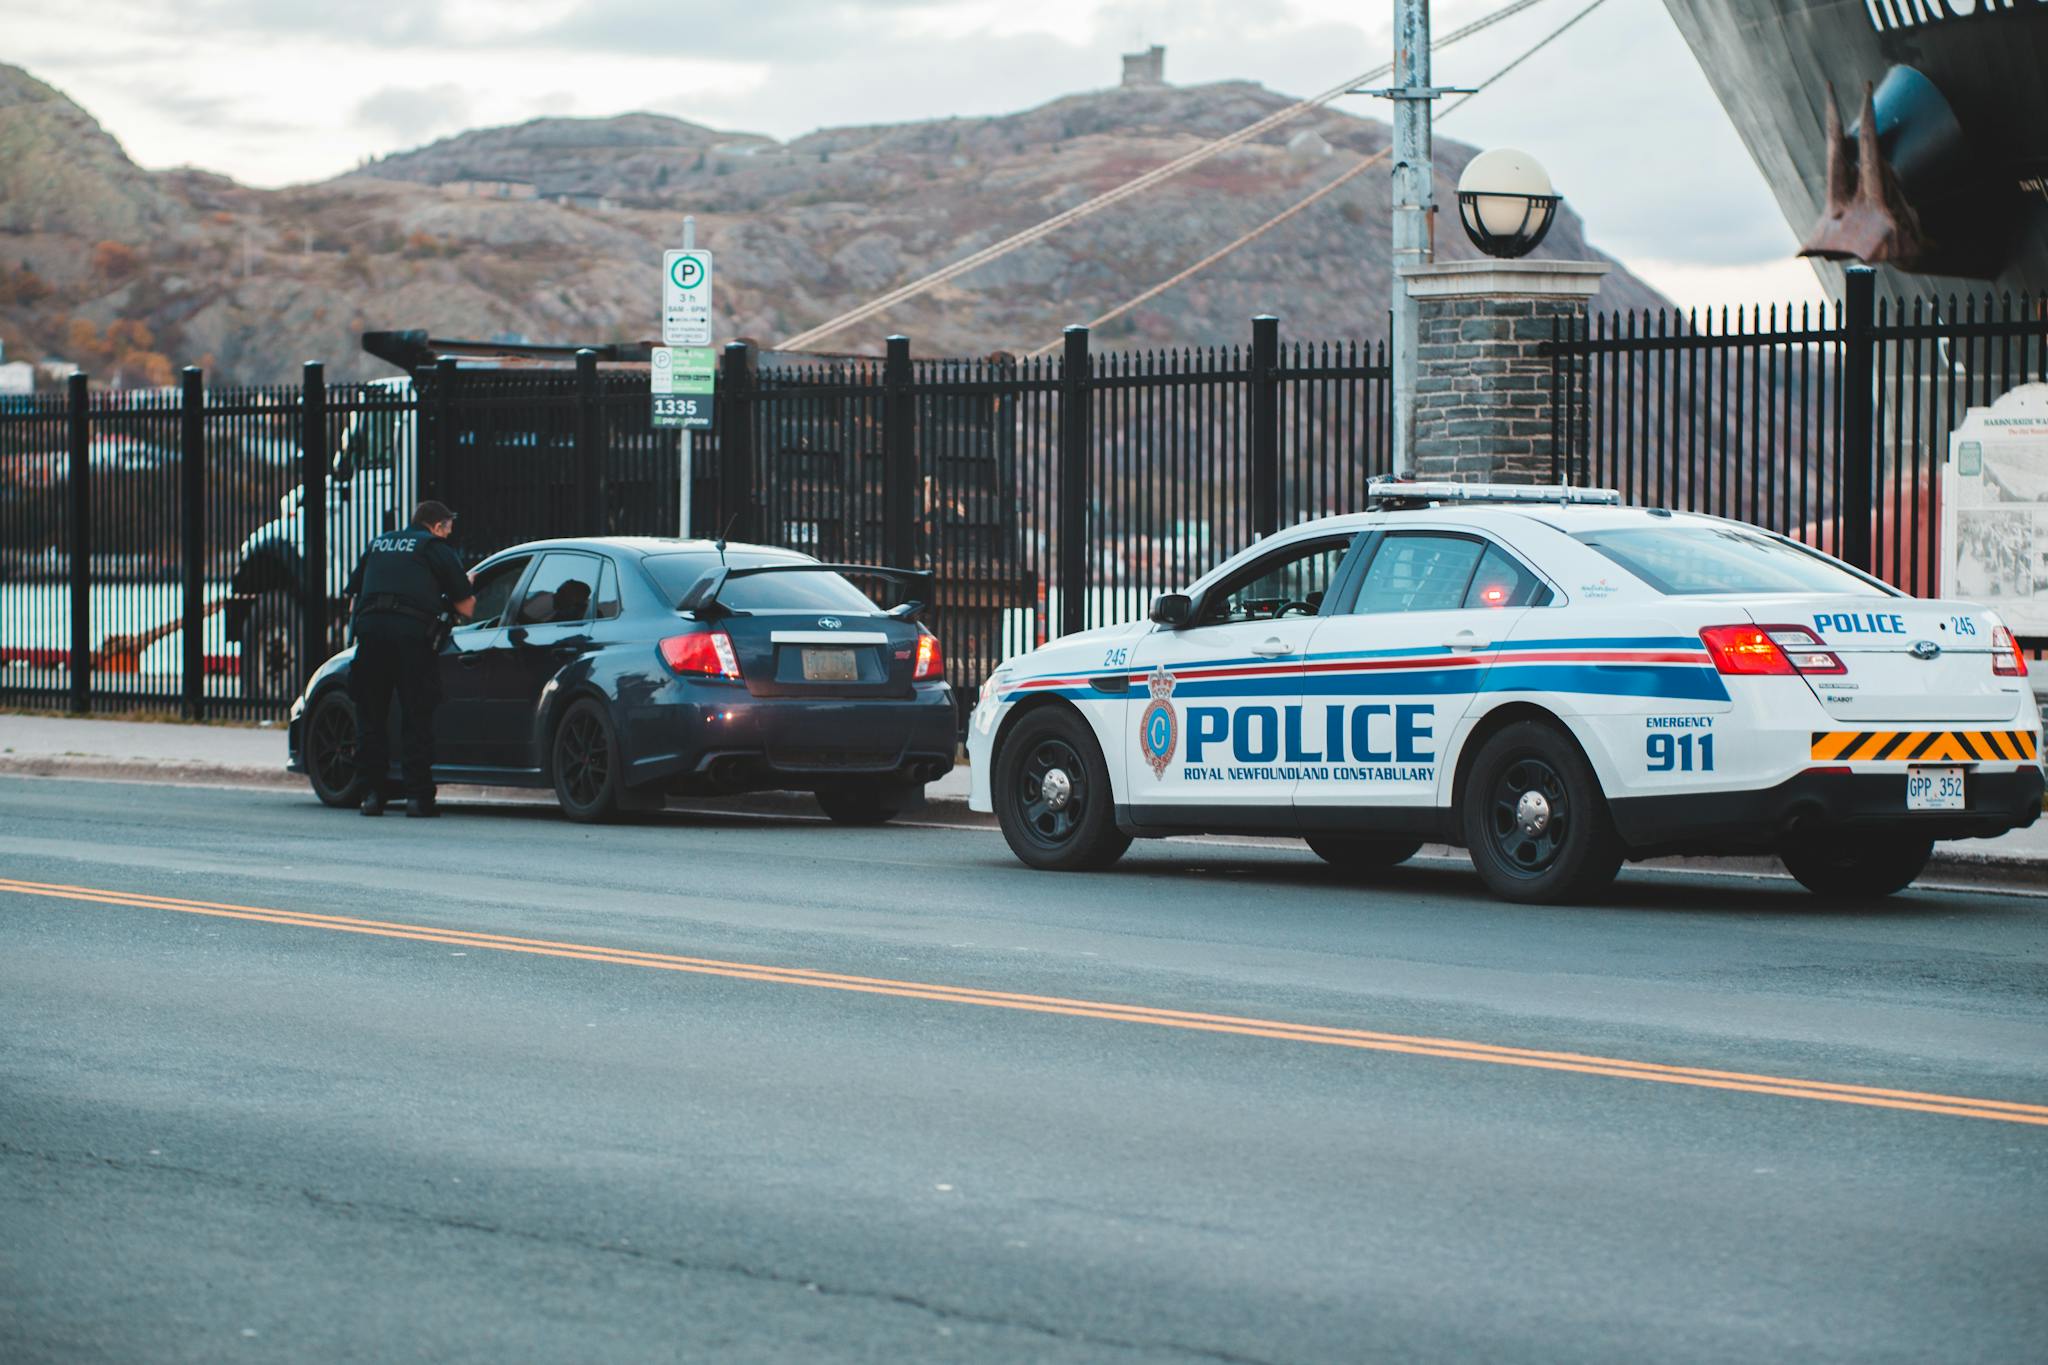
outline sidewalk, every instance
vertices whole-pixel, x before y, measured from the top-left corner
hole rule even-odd
[[[58,716],[0,715],[0,773],[171,781],[237,782],[292,787],[303,786],[304,778],[285,771],[286,743],[283,727],[254,728],[74,718]],[[1937,847],[1936,865],[1956,870],[2006,868],[2048,880],[2048,817],[2032,826],[1994,839],[1947,842]],[[970,773],[963,763],[926,790],[931,814],[949,818],[965,816]],[[742,805],[760,804],[741,797]]]

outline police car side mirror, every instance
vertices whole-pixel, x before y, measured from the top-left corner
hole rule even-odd
[[[1150,621],[1174,629],[1183,628],[1189,621],[1192,614],[1192,601],[1188,595],[1175,593],[1161,595],[1155,598],[1150,611]]]

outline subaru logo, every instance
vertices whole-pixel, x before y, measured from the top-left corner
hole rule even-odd
[[[830,617],[824,617],[818,619],[818,625],[822,628],[836,630],[841,628],[842,624],[840,618]]]
[[[1941,648],[1938,643],[1930,640],[1921,640],[1913,643],[1909,650],[1913,657],[1923,660],[1931,660],[1937,657],[1941,652]]]

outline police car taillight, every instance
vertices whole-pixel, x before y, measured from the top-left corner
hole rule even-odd
[[[913,678],[917,681],[938,680],[944,677],[944,662],[939,640],[928,630],[921,630],[917,644]]]
[[[2015,637],[2007,627],[2000,625],[1994,628],[1992,636],[1994,675],[2004,677],[2028,677],[2028,663]]]
[[[1725,625],[1702,628],[1700,637],[1719,672],[1725,675],[1792,675],[1795,671],[1784,651],[1765,630],[1753,625]]]
[[[1801,625],[1770,625],[1763,628],[1774,642],[1783,650],[1794,671],[1804,674],[1842,674],[1848,671],[1839,655],[1826,649],[1820,637],[1809,628]]]
[[[659,646],[661,656],[670,669],[680,674],[722,677],[731,680],[741,679],[741,672],[729,636],[721,631],[689,633],[663,639]]]

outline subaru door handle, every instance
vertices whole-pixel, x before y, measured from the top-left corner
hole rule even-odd
[[[1454,634],[1444,641],[1445,647],[1455,650],[1466,650],[1482,648],[1487,642],[1470,629],[1464,629]]]
[[[1278,638],[1274,637],[1252,647],[1252,652],[1262,657],[1272,658],[1290,655],[1296,652],[1294,646]]]
[[[471,653],[464,653],[460,658],[460,666],[466,669],[473,669],[480,666],[482,659],[479,654]]]
[[[566,661],[572,660],[582,653],[580,646],[570,645],[562,645],[554,648],[551,652],[556,659]]]

